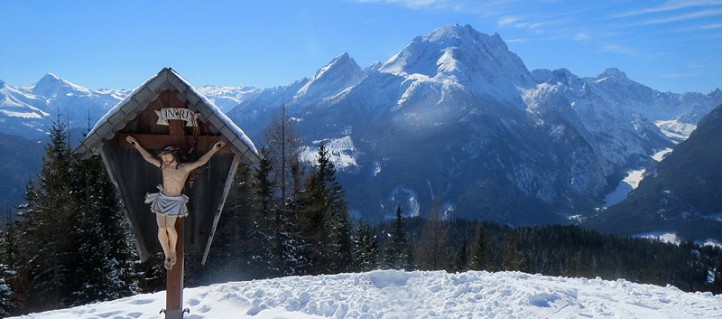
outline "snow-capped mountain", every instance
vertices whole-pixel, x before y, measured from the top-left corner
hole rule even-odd
[[[116,104],[128,93],[127,90],[93,90],[74,84],[59,77],[53,74],[47,74],[38,82],[34,85],[23,89],[30,91],[36,96],[44,98],[45,102],[45,109],[48,113],[57,114],[68,120],[69,127],[86,127],[101,117],[112,107]]]
[[[287,86],[265,90],[231,111],[230,115],[255,138],[259,138],[273,110],[284,104],[297,123],[307,151],[313,150],[319,141],[344,141],[343,145],[354,145],[335,151],[344,171],[339,176],[344,182],[352,210],[359,216],[373,220],[390,214],[400,205],[408,215],[422,215],[433,205],[444,207],[450,217],[482,218],[514,223],[559,222],[566,213],[593,211],[629,168],[652,163],[649,157],[657,151],[673,146],[673,141],[661,131],[654,121],[668,120],[677,123],[693,108],[688,101],[696,100],[699,110],[710,109],[718,95],[661,93],[628,79],[623,72],[610,68],[596,78],[581,78],[566,70],[530,72],[519,57],[510,51],[500,36],[481,34],[468,25],[441,27],[428,35],[415,38],[409,45],[382,65],[367,67],[359,78],[359,68],[352,67],[353,72],[340,72],[335,89],[310,95],[298,94],[312,86],[341,60],[350,60],[346,53],[321,69],[313,79],[304,79]]]
[[[0,81],[0,123],[2,123],[3,132],[20,135],[25,134],[37,134],[36,132],[43,129],[39,124],[38,120],[51,115],[39,107],[45,105],[44,99],[35,95],[30,92],[25,92],[17,88]]]
[[[310,79],[305,78],[288,85],[263,90],[243,101],[235,108],[229,111],[229,115],[239,123],[243,124],[244,130],[255,140],[261,140],[264,136],[260,133],[268,123],[275,110],[284,104],[292,113],[301,113],[308,109],[327,104],[342,98],[350,88],[356,86],[371,72],[375,72],[375,66],[362,70],[358,65],[345,51],[324,66]]]
[[[328,97],[332,98],[346,89],[359,83],[365,77],[365,73],[351,57],[345,52],[334,59],[327,65],[320,69],[313,78],[308,81],[297,91],[292,100],[292,104],[305,103],[313,103],[323,98]]]
[[[722,101],[722,91],[716,90],[708,94],[659,92],[629,79],[622,71],[611,68],[596,77],[582,78],[567,70],[528,70],[519,56],[510,51],[500,36],[483,34],[468,26],[453,25],[439,28],[427,35],[417,37],[406,47],[387,61],[362,68],[345,52],[333,59],[312,76],[287,85],[267,89],[203,86],[198,90],[222,107],[256,141],[263,143],[263,131],[280,105],[285,105],[303,140],[302,156],[311,163],[319,143],[326,142],[332,157],[343,171],[339,175],[355,216],[376,221],[392,214],[399,205],[406,215],[423,215],[432,207],[442,207],[448,217],[481,218],[517,224],[564,222],[567,215],[590,212],[604,204],[604,199],[628,171],[642,169],[655,163],[650,156],[685,139],[696,126],[698,120]],[[28,87],[16,87],[0,82],[0,131],[20,135],[43,134],[59,112],[70,121],[71,128],[84,128],[127,94],[129,90],[91,90],[48,74],[36,84]]]
[[[85,132],[112,107],[132,91],[127,89],[89,89],[65,80],[54,74],[47,74],[35,84],[28,86],[12,86],[0,80],[0,153],[5,154],[6,159],[0,173],[6,182],[3,187],[4,191],[0,195],[0,203],[10,206],[18,205],[22,200],[28,178],[36,175],[41,165],[43,148],[48,131],[53,121],[58,120],[67,123],[72,144],[77,143]],[[251,88],[223,87],[203,86],[201,91],[216,103],[223,105],[228,109],[238,104],[234,101],[242,102],[246,96],[253,96],[258,90]]]
[[[44,76],[36,83],[32,85],[15,87],[0,81],[0,121],[4,124],[0,129],[0,133],[19,135],[32,138],[44,136],[50,124],[60,116],[60,120],[66,122],[71,129],[86,129],[98,120],[112,107],[128,95],[133,89],[90,89],[67,81],[54,74],[50,73]],[[205,85],[197,89],[225,111],[226,111],[259,94],[261,90],[251,87],[232,87]]]
[[[204,85],[197,88],[199,92],[209,98],[209,100],[218,106],[222,111],[227,112],[238,105],[242,103],[242,102],[259,94],[260,90],[254,87],[234,87],[224,86]]]
[[[446,26],[435,30],[429,35],[415,38],[410,45],[394,56],[379,69],[380,72],[395,75],[412,83],[405,92],[405,96],[412,95],[415,90],[429,82],[449,86],[457,86],[478,96],[488,96],[508,104],[520,107],[524,105],[517,92],[518,88],[529,88],[534,86],[534,81],[520,58],[511,52],[498,34],[491,36],[477,32],[470,26],[460,26]],[[407,99],[397,101],[402,105]]]
[[[609,69],[594,79],[582,79],[565,69],[555,71],[536,70],[534,74],[538,84],[535,88],[524,92],[529,111],[548,121],[555,122],[546,116],[553,110],[552,114],[557,117],[557,113],[562,114],[577,128],[582,132],[589,132],[583,136],[593,145],[597,146],[603,157],[610,162],[611,166],[624,166],[648,156],[657,150],[671,146],[670,141],[649,118],[637,110],[643,108],[637,106],[642,99],[624,99],[614,94],[614,90],[609,89],[610,85],[618,88],[619,93],[626,96],[641,95],[652,90],[628,79],[620,70]]]
[[[61,120],[68,122],[70,128],[87,128],[90,122],[98,119],[109,109],[122,99],[128,92],[128,90],[91,90],[62,79],[55,74],[48,74],[35,84],[27,87],[14,87],[4,83],[0,85],[0,119],[5,125],[1,127],[0,132],[19,135],[29,138],[41,137],[45,135],[50,124],[59,116]]]

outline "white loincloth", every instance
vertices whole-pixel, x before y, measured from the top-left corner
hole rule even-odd
[[[157,193],[150,193],[146,194],[145,203],[149,203],[150,205],[151,212],[164,215],[171,217],[186,217],[188,214],[188,209],[186,204],[189,200],[188,196],[184,195],[174,196],[169,196],[161,192]]]

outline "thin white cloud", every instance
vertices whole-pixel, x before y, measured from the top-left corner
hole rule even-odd
[[[702,75],[702,74],[694,72],[689,72],[691,73],[676,73],[666,74],[662,74],[661,77],[670,78],[683,78],[696,77]]]
[[[694,7],[711,6],[722,6],[722,0],[681,0],[676,1],[669,1],[662,5],[654,7],[638,10],[626,12],[613,16],[615,18],[629,17],[634,16],[650,14],[657,13],[666,12],[688,8]]]
[[[418,9],[434,7],[441,7],[447,5],[449,1],[447,0],[353,0],[360,3],[379,3],[396,5],[414,9]]]
[[[709,31],[716,31],[722,29],[722,23],[714,23],[712,24],[700,25],[681,28],[674,30],[676,32],[688,32]]]
[[[636,49],[626,46],[618,44],[607,44],[603,45],[602,50],[607,52],[634,56],[639,56],[640,54]]]
[[[714,24],[711,24],[700,26],[699,29],[704,30],[721,29],[722,29],[722,23],[718,23]]]
[[[529,42],[530,40],[531,39],[523,38],[516,38],[512,39],[506,40],[507,43],[518,43]]]
[[[638,25],[645,25],[662,24],[676,22],[686,20],[694,19],[704,17],[722,15],[722,9],[709,9],[701,11],[673,16],[661,18],[648,20],[638,23]]]
[[[522,18],[518,16],[506,16],[499,18],[497,22],[498,25],[503,27],[509,25],[518,24],[521,20],[522,22]]]
[[[592,39],[590,38],[592,37],[588,34],[583,32],[578,32],[580,33],[575,34],[573,38],[574,40],[579,41],[584,41]]]

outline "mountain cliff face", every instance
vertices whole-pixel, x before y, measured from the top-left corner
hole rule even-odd
[[[640,112],[644,108],[638,106],[644,99],[632,97],[638,95],[646,95],[651,89],[630,80],[620,70],[608,69],[596,78],[582,79],[567,70],[563,69],[558,71],[538,70],[534,72],[538,84],[536,88],[524,92],[529,111],[537,115],[542,119],[546,119],[546,114],[557,112],[564,113],[571,122],[581,124],[581,130],[588,132],[585,136],[590,139],[590,143],[596,146],[603,157],[610,162],[608,167],[632,165],[657,150],[672,146],[669,140],[649,118]],[[619,89],[616,95],[610,86]]]

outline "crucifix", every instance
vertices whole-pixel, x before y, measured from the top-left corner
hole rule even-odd
[[[249,138],[219,109],[199,93],[172,69],[164,68],[109,111],[87,135],[76,150],[82,158],[97,154],[101,155],[109,176],[117,188],[126,209],[126,216],[132,227],[141,259],[146,260],[154,253],[162,250],[165,256],[164,265],[168,270],[166,278],[166,306],[164,310],[166,319],[181,319],[183,315],[184,252],[203,253],[203,264],[207,258],[214,234],[237,167],[241,162],[252,164],[260,159],[257,150]],[[163,191],[150,200],[157,211],[168,205],[178,210],[173,214],[186,215],[184,193],[190,198],[187,202],[188,216],[184,218],[161,219],[152,213],[144,195],[154,190],[159,183],[163,185]],[[157,201],[161,194],[179,197]],[[176,233],[178,238],[174,250],[170,240]],[[177,156],[175,165],[170,156],[160,155],[173,153]],[[159,226],[167,230],[159,237]],[[167,168],[184,169],[163,171],[165,164]],[[163,238],[169,240],[167,246],[163,245]],[[167,166],[162,159],[169,159]]]
[[[198,147],[198,136],[186,136],[186,122],[194,129],[199,125],[193,112],[185,107],[175,91],[162,91],[155,103],[150,103],[150,110],[159,117],[155,125],[163,125],[168,126],[168,134],[141,134],[136,137],[119,133],[116,138],[121,140],[124,136],[128,146],[137,150],[146,162],[161,169],[162,175],[162,186],[159,186],[160,192],[148,195],[153,198],[145,201],[150,204],[150,209],[155,215],[158,228],[158,238],[164,254],[164,266],[167,270],[166,293],[166,318],[182,318],[182,300],[184,265],[184,222],[182,218],[189,214],[186,204],[189,199],[183,192],[187,179],[192,172],[208,162],[213,155],[223,149],[226,144],[218,137],[210,137],[206,136],[201,144],[207,145],[216,141],[198,160],[186,163],[180,163],[180,152],[188,153],[192,147]],[[143,145],[157,148],[158,145],[165,145],[159,150],[157,158],[149,153]],[[190,138],[194,140],[194,145],[189,145]]]

